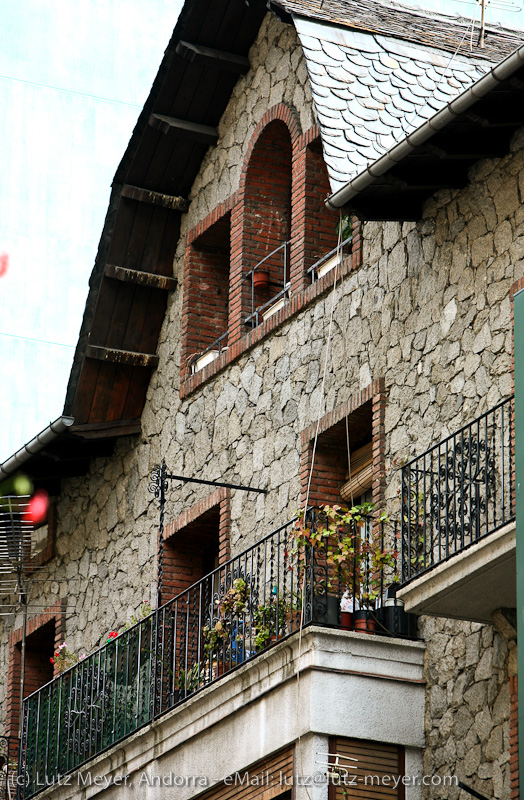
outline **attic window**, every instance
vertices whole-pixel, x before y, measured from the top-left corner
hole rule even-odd
[[[185,340],[189,372],[197,372],[220,355],[228,346],[229,289],[230,279],[230,213],[227,213],[192,242],[186,253],[186,267],[184,281],[184,302],[189,313],[185,314],[183,334]]]

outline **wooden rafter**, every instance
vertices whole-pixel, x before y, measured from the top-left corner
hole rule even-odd
[[[145,189],[127,184],[122,187],[121,195],[126,198],[166,208],[171,210],[184,212],[187,211],[189,203],[187,199],[179,196],[173,196]]]
[[[131,283],[149,288],[153,288],[171,292],[177,288],[177,280],[173,277],[165,276],[138,270],[126,268],[111,264],[106,264],[105,269],[105,277],[124,282]]]
[[[97,360],[131,366],[153,368],[157,366],[159,360],[157,354],[149,354],[99,346],[91,345],[87,345],[86,350],[86,357]]]
[[[183,57],[192,61],[196,59],[204,63],[229,72],[233,72],[239,74],[246,74],[250,66],[248,58],[243,56],[199,44],[186,42],[181,40],[177,43],[176,52]]]
[[[149,122],[150,126],[164,133],[172,131],[176,132],[179,136],[207,144],[215,144],[218,139],[218,130],[214,127],[188,121],[161,114],[154,113],[150,117]]]

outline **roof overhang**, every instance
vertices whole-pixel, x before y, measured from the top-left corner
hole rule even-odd
[[[524,123],[524,44],[517,49],[480,79],[422,125],[398,143],[365,170],[328,198],[326,204],[333,209],[344,208],[368,220],[416,220],[421,217],[423,203],[438,190],[461,188],[468,183],[470,167],[477,161],[487,158],[499,158],[507,154],[512,136]]]

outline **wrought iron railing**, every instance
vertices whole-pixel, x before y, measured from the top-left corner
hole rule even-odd
[[[213,360],[222,354],[228,347],[227,341],[229,334],[229,330],[227,330],[214,340],[210,345],[200,352],[192,356],[189,361],[189,367],[192,374],[202,369],[205,364],[199,365],[198,361],[208,354],[212,354],[212,358],[207,362],[211,364]]]
[[[284,305],[288,297],[291,284],[289,280],[289,253],[291,242],[286,240],[256,264],[254,268],[247,272],[244,277],[251,282],[251,312],[245,319],[245,324],[256,328],[276,303],[283,300]],[[255,275],[262,270],[271,266],[281,255],[282,257],[282,264],[278,266],[282,271],[282,281],[277,283],[271,282],[271,275],[268,274],[268,288],[271,294],[271,298],[263,304],[256,307],[255,302]],[[275,294],[273,291],[275,288],[279,290]]]
[[[513,450],[513,398],[509,398],[407,464],[402,469],[402,528],[401,581],[405,583],[463,550],[483,537],[495,531],[514,519]]]
[[[24,778],[26,799],[177,705],[228,672],[258,656],[303,625],[315,624],[359,628],[347,615],[348,594],[369,598],[370,581],[382,598],[388,580],[392,580],[395,569],[361,572],[358,584],[349,585],[340,573],[335,575],[323,551],[298,544],[294,519],[270,534],[205,577],[24,700],[20,771]],[[375,632],[411,636],[414,631],[398,625],[398,607],[395,618],[372,610],[381,603],[350,601],[353,610],[365,610],[364,617],[375,617]],[[368,527],[352,530],[355,550]],[[307,525],[316,525],[316,518],[311,510]],[[346,599],[345,619],[340,610],[342,597]],[[385,546],[383,529],[380,546]]]
[[[320,277],[319,272],[323,271],[322,268],[324,268],[326,272],[332,269],[334,269],[337,263],[341,265],[345,248],[349,247],[352,241],[352,236],[350,236],[334,248],[324,255],[308,268],[307,272],[311,277],[313,283]],[[333,263],[331,267],[331,261],[333,258]]]
[[[18,787],[18,765],[19,741],[17,737],[0,736],[0,800],[16,800]]]

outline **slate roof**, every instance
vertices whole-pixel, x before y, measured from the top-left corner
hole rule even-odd
[[[271,0],[271,5],[280,7],[289,15],[306,17],[319,21],[357,29],[362,31],[396,37],[424,45],[454,52],[459,47],[480,58],[492,61],[500,61],[523,42],[523,31],[505,29],[499,26],[487,25],[484,48],[479,47],[479,20],[477,15],[473,33],[471,29],[471,20],[474,10],[463,18],[452,17],[431,12],[423,12],[396,6],[391,2],[379,2],[375,0]]]
[[[437,112],[489,70],[492,64],[484,59],[453,56],[447,52],[390,37],[365,33],[297,17],[295,23],[305,55],[317,118],[322,136],[325,159],[333,191],[339,189]]]

